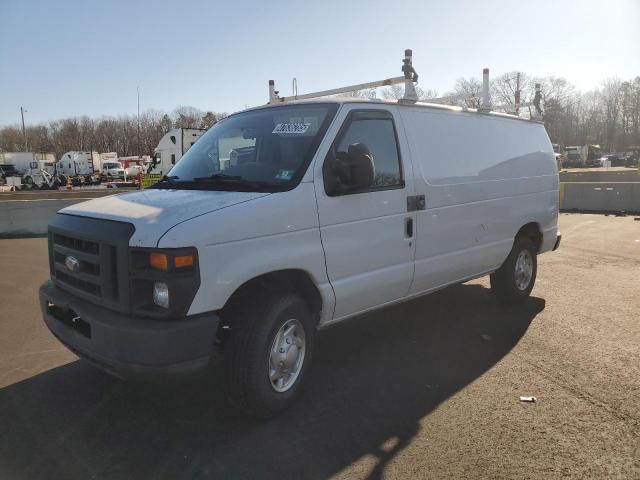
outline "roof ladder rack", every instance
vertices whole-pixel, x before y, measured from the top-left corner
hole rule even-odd
[[[477,110],[480,112],[490,112],[493,108],[489,91],[489,68],[483,68],[483,82],[481,94],[481,101],[480,106]],[[455,94],[446,96],[426,99],[426,102],[436,103],[455,102],[465,100],[469,100],[479,98],[474,94]],[[462,106],[464,110],[468,107]]]
[[[414,85],[418,80],[418,75],[412,64],[412,49],[406,49],[402,67],[403,76],[395,77],[372,82],[359,84],[338,88],[299,95],[294,95],[286,97],[279,96],[279,92],[275,90],[275,84],[274,80],[269,80],[269,103],[285,103],[290,101],[317,98],[360,90],[387,86],[404,83],[405,87],[405,92],[403,98],[399,101],[415,103],[418,99]]]

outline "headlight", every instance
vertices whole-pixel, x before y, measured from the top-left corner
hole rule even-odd
[[[155,304],[161,307],[169,309],[169,289],[166,283],[160,282],[155,282],[153,288],[153,300]]]
[[[197,249],[193,247],[173,248],[139,248],[135,247],[130,249],[130,259],[131,285],[130,292],[131,310],[134,315],[164,319],[180,319],[185,317],[193,299],[200,285],[198,254]]]

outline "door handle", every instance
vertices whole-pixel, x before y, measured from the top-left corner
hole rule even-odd
[[[413,218],[410,217],[405,219],[405,233],[407,238],[412,238],[413,236]]]

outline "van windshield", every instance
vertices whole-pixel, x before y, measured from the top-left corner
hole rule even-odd
[[[299,183],[337,109],[335,103],[271,107],[246,112],[233,115],[217,123],[195,143],[155,188],[251,191],[280,191],[289,190]]]

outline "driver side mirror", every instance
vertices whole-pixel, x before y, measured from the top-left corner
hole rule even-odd
[[[353,143],[348,146],[347,152],[341,151],[336,152],[330,151],[323,166],[323,173],[326,195],[333,196],[351,193],[356,193],[370,188],[374,184],[375,171],[372,153],[366,145],[362,143]]]

